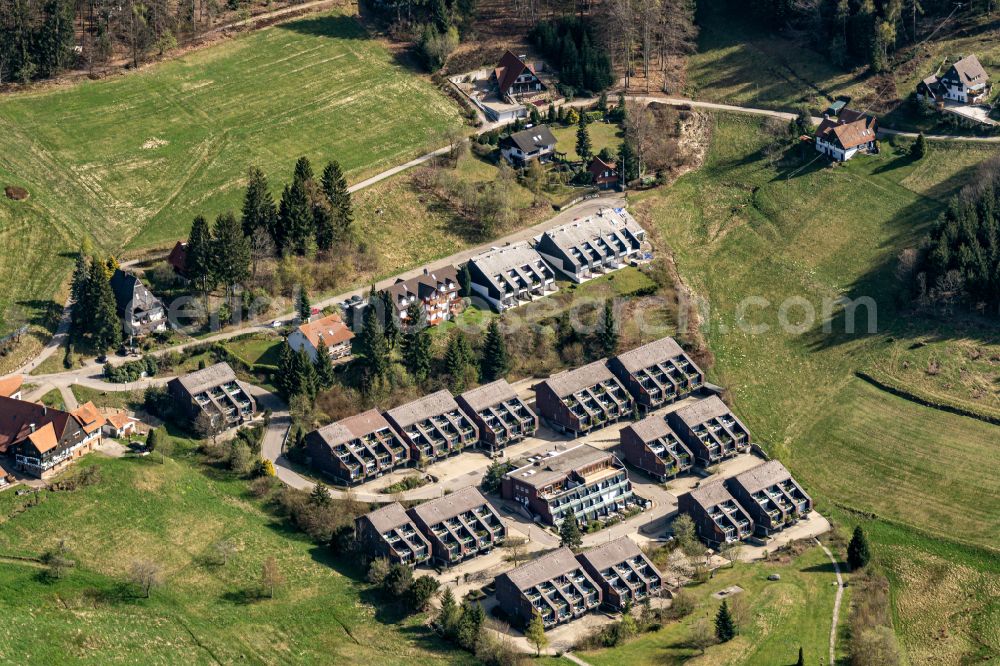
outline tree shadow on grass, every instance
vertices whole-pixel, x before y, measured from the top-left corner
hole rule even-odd
[[[833,563],[828,560],[821,563],[802,568],[801,572],[835,574],[835,569]],[[842,562],[838,562],[838,566],[840,566],[840,570],[843,572],[847,570],[846,564]]]
[[[257,586],[249,586],[241,589],[227,591],[220,596],[220,600],[237,605],[250,605],[255,604],[267,599]]]
[[[357,16],[344,14],[330,14],[298,19],[278,24],[276,28],[304,35],[340,39],[368,40],[369,35],[363,24]]]

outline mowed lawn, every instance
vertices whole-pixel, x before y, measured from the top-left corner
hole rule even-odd
[[[422,77],[398,63],[381,41],[370,38],[356,16],[332,13],[275,26],[120,77],[0,97],[0,185],[23,185],[32,197],[19,204],[0,197],[0,283],[9,288],[0,293],[0,314],[14,301],[26,305],[30,317],[41,302],[49,301],[72,268],[72,254],[86,236],[104,251],[165,245],[186,235],[192,218],[199,213],[211,218],[228,209],[239,209],[247,166],[257,164],[269,175],[276,199],[300,155],[309,156],[318,174],[327,160],[337,159],[353,182],[441,145],[441,132],[460,123],[456,106]]]
[[[637,216],[674,252],[681,275],[703,300],[704,332],[716,360],[711,379],[731,390],[737,410],[761,445],[788,465],[823,507],[845,506],[879,516],[919,532],[980,547],[993,554],[1000,531],[1000,480],[988,464],[1000,435],[1000,427],[923,407],[875,389],[853,376],[892,352],[893,345],[922,339],[932,328],[935,339],[970,339],[975,329],[939,319],[925,322],[899,310],[896,258],[902,248],[915,246],[941,210],[949,194],[968,181],[973,166],[996,152],[996,148],[937,145],[924,161],[912,162],[884,142],[883,155],[860,158],[834,169],[812,159],[810,150],[799,160],[791,147],[786,163],[770,167],[760,150],[766,141],[756,119],[719,116],[705,167],[680,179],[669,189],[638,197]],[[866,333],[866,308],[858,308],[855,334],[848,334],[836,307],[827,315],[823,304],[842,296],[874,299],[876,332]],[[984,639],[969,633],[971,625],[1000,626],[997,608],[977,607],[976,624],[954,624],[956,651],[975,652]],[[967,608],[961,594],[941,600],[954,612]],[[913,601],[901,595],[897,603]]]
[[[468,662],[468,658],[439,642],[418,616],[409,620],[383,616],[368,596],[367,585],[355,581],[355,565],[306,540],[268,512],[246,492],[246,484],[187,459],[188,445],[180,446],[177,459],[110,459],[94,453],[81,464],[100,467],[101,482],[73,492],[45,493],[40,504],[14,516],[15,508],[29,501],[10,492],[0,494],[0,622],[0,661],[25,664],[62,663],[271,663],[436,664]],[[59,581],[44,582],[39,566],[3,558],[13,556],[35,557],[64,537],[80,565]],[[131,563],[140,558],[161,564],[165,583],[148,599],[138,598],[126,582]],[[255,598],[262,562],[273,556],[287,582],[279,587],[273,600]],[[238,550],[226,565],[217,564],[212,544],[221,539],[232,539]]]

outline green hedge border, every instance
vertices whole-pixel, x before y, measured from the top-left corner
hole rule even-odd
[[[854,375],[880,389],[902,398],[906,399],[921,405],[959,415],[977,419],[995,425],[1000,425],[1000,413],[987,410],[977,409],[955,401],[946,399],[926,393],[915,391],[904,386],[894,378],[880,372],[878,378],[869,372],[861,371],[856,371]]]

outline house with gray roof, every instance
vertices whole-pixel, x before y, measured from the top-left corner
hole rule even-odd
[[[501,483],[501,493],[504,499],[517,502],[547,525],[558,525],[572,515],[582,524],[605,519],[633,507],[639,500],[635,496],[625,467],[614,453],[583,444],[561,452],[554,452],[520,461],[518,467],[505,475]]]
[[[416,526],[431,544],[431,552],[434,562],[449,566],[478,555],[487,553],[505,541],[507,534],[506,527],[500,517],[479,490],[471,486],[466,486],[458,491],[427,501],[408,510],[408,514]]]
[[[556,139],[547,125],[538,125],[501,138],[499,142],[499,146],[502,156],[514,166],[523,167],[533,160],[548,161],[555,152]]]
[[[571,280],[579,283],[624,267],[638,254],[645,240],[646,232],[624,208],[605,208],[592,215],[578,219],[545,232],[537,239],[536,248],[543,259]]]
[[[754,534],[754,522],[749,514],[727,489],[722,480],[704,485],[678,497],[678,514],[688,514],[692,519],[698,536],[713,548],[725,543],[740,541]]]
[[[227,363],[222,362],[171,380],[167,385],[168,392],[178,406],[192,423],[196,422],[200,414],[206,414],[215,427],[226,428],[251,420],[256,412],[256,403],[247,385],[236,377],[235,373]]]
[[[361,483],[407,465],[410,461],[409,448],[377,409],[372,409],[362,413],[351,416],[310,432],[305,439],[311,464],[345,484]]]
[[[699,465],[707,467],[725,458],[734,456],[741,452],[749,452],[751,445],[751,436],[749,430],[730,410],[718,396],[713,395],[690,405],[686,405],[667,415],[667,420],[674,431],[694,454]]]
[[[626,461],[660,481],[665,481],[691,469],[695,459],[691,451],[671,428],[663,416],[655,414],[627,426],[620,431],[621,450]]]
[[[457,397],[456,401],[464,412],[477,426],[479,433],[479,446],[494,452],[534,434],[537,428],[538,417],[518,395],[507,381],[502,378],[466,392]]]
[[[598,608],[602,602],[601,589],[592,577],[588,575],[569,548],[563,547],[535,559],[495,578],[497,603],[512,623],[524,627],[529,624],[535,612],[540,614],[547,629],[580,617]]]
[[[752,518],[759,536],[767,536],[782,529],[812,511],[812,500],[781,462],[774,459],[724,481],[728,490]]]
[[[355,519],[355,531],[356,539],[365,558],[372,559],[383,557],[394,563],[416,565],[429,559],[431,549],[430,542],[420,532],[400,503],[394,502]]]
[[[471,419],[464,414],[448,390],[441,390],[387,411],[384,415],[410,449],[410,457],[414,462],[431,461],[457,453],[477,443],[479,438],[478,431]]]
[[[634,604],[648,598],[659,596],[662,586],[662,578],[660,573],[635,542],[626,535],[575,556],[586,572],[601,588],[604,605],[614,612],[621,612],[627,604]]]
[[[115,299],[118,316],[121,318],[126,336],[143,336],[155,331],[165,331],[167,327],[166,311],[160,300],[155,297],[137,276],[117,268],[109,281]]]
[[[468,262],[472,291],[474,295],[487,301],[493,309],[499,312],[527,303],[555,292],[557,288],[553,270],[527,241],[523,241],[500,247],[495,247],[474,256]]]
[[[930,102],[942,102],[947,100],[964,104],[981,104],[989,98],[991,91],[990,77],[975,54],[971,54],[956,61],[939,78],[936,74],[926,78],[918,84],[917,93],[920,98]]]
[[[633,399],[619,380],[608,368],[606,360],[602,359],[576,369],[561,372],[534,386],[536,397],[536,407],[540,416],[556,430],[576,436],[608,425],[623,418],[630,417],[633,412]]]
[[[665,337],[620,354],[609,361],[609,367],[635,399],[640,408],[646,411],[653,410],[687,396],[704,385],[704,373],[672,337]]]

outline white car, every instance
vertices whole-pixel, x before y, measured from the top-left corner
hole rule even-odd
[[[272,321],[271,326],[273,328],[279,328],[284,324],[279,320],[276,320]]]

